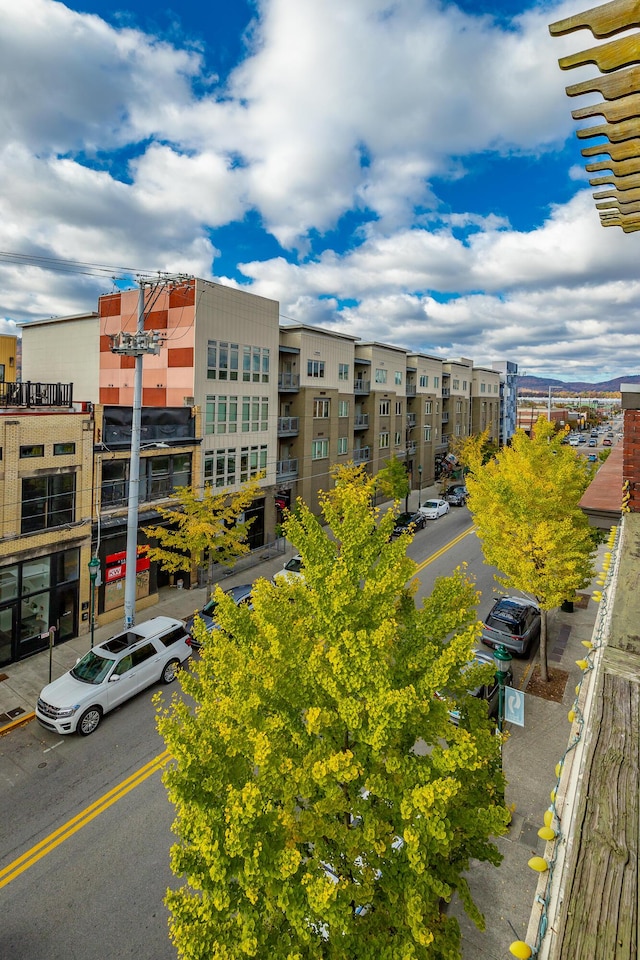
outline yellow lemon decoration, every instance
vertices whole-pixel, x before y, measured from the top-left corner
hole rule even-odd
[[[539,873],[545,872],[550,868],[547,862],[544,858],[537,856],[533,856],[528,862],[528,866],[533,870]]]
[[[520,960],[529,960],[532,956],[532,949],[523,941],[514,941],[509,948],[511,954]]]
[[[548,809],[544,814],[543,820],[546,827],[550,827],[553,822],[554,817],[554,813],[552,809]]]
[[[538,836],[542,839],[546,841],[551,841],[556,837],[556,833],[551,827],[547,826],[542,826],[538,831]]]
[[[576,713],[573,709],[569,711],[568,715],[568,719],[571,724],[575,721],[576,717]]]

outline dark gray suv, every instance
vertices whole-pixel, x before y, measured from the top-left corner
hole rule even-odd
[[[541,615],[539,607],[532,601],[516,596],[510,596],[497,599],[483,625],[481,639],[484,644],[494,649],[502,644],[515,655],[524,657],[528,656],[532,645],[539,636],[541,624]]]

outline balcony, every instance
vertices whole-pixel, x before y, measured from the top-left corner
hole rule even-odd
[[[297,436],[299,432],[299,417],[279,417],[277,424],[277,433],[278,437],[286,437]]]
[[[283,481],[295,479],[298,477],[298,458],[276,462],[276,477],[277,481]]]
[[[448,423],[449,419],[449,413],[447,412],[443,412],[441,416],[441,422],[444,423]]]
[[[411,441],[406,444],[406,453],[408,456],[416,453],[417,446],[415,442]]]
[[[407,414],[407,428],[411,429],[416,426],[417,420],[417,416],[414,412],[410,414]]]
[[[442,398],[446,398],[450,397],[450,389],[448,388],[444,388],[443,386],[442,391]]]
[[[27,382],[0,382],[0,407],[56,407],[71,408],[73,404],[73,384],[51,383]]]
[[[287,372],[280,372],[278,375],[278,390],[281,392],[299,392],[300,386],[300,375]]]
[[[359,379],[355,379],[354,382],[354,395],[369,395],[370,391],[370,381]]]
[[[416,385],[414,384],[406,384],[406,396],[408,397],[412,397],[416,396]]]
[[[369,425],[369,414],[356,414],[354,418],[354,430],[358,430],[367,429]]]
[[[354,461],[356,464],[369,462],[370,458],[370,447],[360,448],[354,449],[353,456]]]

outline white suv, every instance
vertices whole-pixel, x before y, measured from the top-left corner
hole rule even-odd
[[[39,722],[48,729],[60,734],[77,732],[84,736],[91,734],[98,726],[104,714],[112,710],[145,688],[159,681],[170,683],[175,679],[179,665],[187,659],[191,653],[184,624],[176,619],[160,616],[133,627],[92,648],[71,670],[43,688],[36,706],[36,716]]]

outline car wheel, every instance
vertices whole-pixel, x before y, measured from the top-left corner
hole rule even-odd
[[[100,723],[102,718],[102,711],[100,707],[96,706],[92,706],[85,711],[80,718],[76,729],[78,734],[82,736],[87,736],[94,732]]]
[[[165,666],[160,677],[163,683],[168,684],[174,681],[177,675],[180,664],[177,659],[171,659]]]

